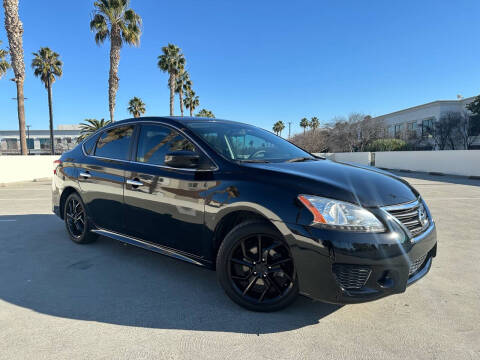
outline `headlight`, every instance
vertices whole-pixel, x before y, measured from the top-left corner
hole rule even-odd
[[[311,212],[314,217],[314,223],[321,224],[326,227],[342,230],[370,232],[381,232],[385,231],[385,227],[377,218],[373,213],[361,207],[346,202],[310,195],[299,195],[298,199]]]

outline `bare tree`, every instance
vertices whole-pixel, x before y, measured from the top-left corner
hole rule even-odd
[[[457,112],[448,112],[441,115],[440,119],[438,121],[434,122],[432,126],[426,128],[427,133],[431,135],[434,140],[435,144],[435,148],[438,148],[440,150],[445,150],[449,145],[453,149],[455,149],[456,138],[458,135],[458,127],[461,120],[461,114]]]
[[[460,114],[458,129],[458,136],[461,143],[464,149],[470,149],[472,145],[477,139],[480,134],[480,115],[476,114],[470,114],[465,111]]]

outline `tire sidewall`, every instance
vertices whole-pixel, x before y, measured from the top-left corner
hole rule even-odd
[[[217,276],[218,280],[228,296],[236,303],[250,310],[264,312],[276,311],[286,307],[292,303],[298,297],[298,282],[294,263],[294,286],[287,295],[275,303],[256,304],[247,300],[240,295],[234,287],[230,278],[230,265],[229,260],[233,249],[238,245],[238,241],[252,234],[257,234],[266,235],[281,241],[288,247],[288,245],[283,238],[273,226],[265,222],[254,221],[250,221],[238,225],[231,230],[227,235],[220,246],[217,257],[216,266]]]
[[[71,193],[67,198],[65,202],[64,211],[64,220],[68,235],[72,241],[79,244],[89,242],[87,235],[90,229],[89,230],[88,217],[86,211],[85,205],[80,197],[77,193]],[[78,201],[81,205],[85,214],[85,224],[83,234],[79,237],[74,236],[71,232],[70,228],[69,227],[67,215],[67,209],[69,202],[73,199],[74,199]]]

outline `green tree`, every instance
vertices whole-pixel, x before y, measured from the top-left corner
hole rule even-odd
[[[102,118],[101,120],[93,119],[87,119],[83,120],[86,122],[80,124],[80,135],[77,139],[78,144],[79,143],[99,129],[111,123],[113,121],[109,120],[106,121]]]
[[[314,133],[315,131],[318,127],[319,127],[320,123],[318,118],[316,117],[312,117],[310,122],[309,125],[311,129],[312,129]]]
[[[133,115],[136,119],[142,115],[146,112],[146,106],[144,102],[139,98],[138,97],[134,97],[129,101],[129,105],[127,109],[129,113]]]
[[[95,34],[95,40],[98,45],[102,44],[107,38],[110,39],[110,59],[109,82],[109,104],[110,120],[114,122],[114,114],[116,98],[116,94],[119,86],[118,69],[120,58],[120,52],[121,48],[124,43],[136,46],[140,44],[141,28],[141,17],[129,8],[129,0],[102,0],[94,2],[94,16],[90,23],[90,28]]]
[[[18,6],[18,0],[3,0],[5,29],[6,29],[9,45],[11,64],[15,77],[13,80],[16,84],[17,92],[17,109],[19,125],[20,143],[22,155],[27,155],[28,151],[26,141],[24,99],[24,89],[25,69],[23,49],[23,25],[19,17]]]
[[[186,108],[189,109],[191,118],[193,116],[193,112],[195,109],[195,108],[199,106],[199,97],[197,96],[196,95],[194,91],[190,89],[186,94],[186,96],[184,100],[183,101]]]
[[[8,62],[6,58],[8,54],[7,50],[1,49],[0,47],[0,80],[10,67],[10,63]],[[2,44],[1,40],[0,42],[0,46]]]
[[[216,118],[215,117],[212,111],[205,109],[201,109],[196,115],[197,117],[214,118]]]
[[[309,127],[309,123],[308,119],[304,117],[300,121],[300,127],[302,127],[304,131],[304,135],[305,134],[307,126],[308,127]]]
[[[168,84],[170,89],[170,116],[174,116],[174,97],[176,85],[176,80],[178,75],[184,70],[186,61],[182,53],[180,48],[173,44],[169,44],[162,48],[162,55],[158,56],[158,66],[163,72],[167,72],[169,76]]]
[[[62,69],[63,63],[59,58],[59,54],[46,47],[41,47],[39,51],[33,54],[34,57],[31,64],[34,71],[34,75],[41,80],[47,90],[48,96],[49,119],[50,141],[51,154],[55,155],[54,147],[53,124],[52,95],[52,86],[56,79],[62,76]]]
[[[480,115],[480,95],[477,95],[472,102],[467,105],[466,104],[466,108],[474,114],[479,115]]]
[[[189,73],[185,70],[183,70],[178,76],[176,80],[176,83],[175,92],[178,93],[179,97],[181,116],[184,116],[184,108],[183,97],[184,93],[189,93],[187,92],[191,90],[193,84],[190,78]]]

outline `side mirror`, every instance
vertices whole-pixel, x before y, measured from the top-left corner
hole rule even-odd
[[[170,152],[165,155],[165,165],[176,168],[197,168],[199,164],[200,157],[198,153],[190,151],[182,150],[180,151],[176,151]]]

